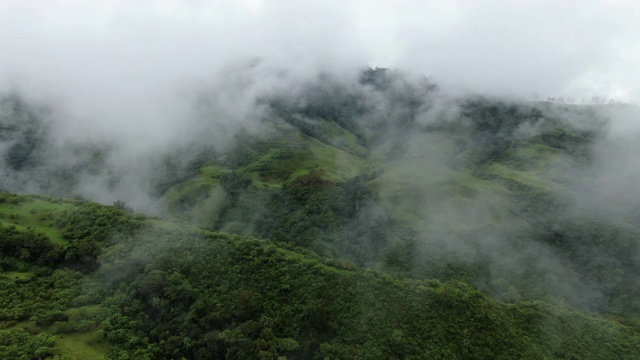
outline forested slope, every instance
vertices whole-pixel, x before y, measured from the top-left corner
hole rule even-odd
[[[640,348],[640,200],[634,187],[636,142],[631,134],[616,135],[616,121],[632,122],[640,112],[632,105],[580,105],[470,97],[444,97],[427,78],[414,79],[394,70],[366,69],[352,83],[324,74],[291,93],[266,93],[255,99],[260,116],[222,137],[210,136],[222,126],[206,109],[217,102],[203,95],[201,134],[182,143],[124,156],[115,142],[59,143],[48,109],[29,103],[16,94],[0,94],[0,141],[2,189],[11,191],[0,195],[0,256],[2,295],[0,357],[13,358],[279,358],[559,358],[637,358]],[[87,198],[115,204],[108,207],[90,202]],[[11,192],[55,195],[15,195]]]
[[[636,358],[640,347],[640,335],[634,328],[559,304],[525,301],[510,305],[493,299],[462,281],[404,280],[336,261],[288,244],[204,231],[183,224],[144,218],[115,207],[3,194],[2,255],[2,322],[0,354],[3,358],[97,358],[104,355],[114,359],[175,358],[327,358],[505,358]],[[30,238],[56,248],[54,252],[24,254],[32,248]],[[46,218],[50,234],[22,226]],[[22,207],[36,209],[25,214],[19,212]]]
[[[632,121],[640,112],[636,107],[622,104],[602,105],[582,105],[508,101],[478,97],[454,99],[440,97],[432,83],[411,81],[391,70],[371,69],[361,74],[359,88],[351,88],[332,78],[321,78],[300,94],[262,99],[271,111],[264,120],[273,130],[262,135],[247,131],[237,134],[232,147],[202,159],[191,178],[168,188],[161,200],[169,213],[207,229],[286,242],[311,249],[326,256],[402,277],[446,280],[462,278],[488,294],[507,301],[553,298],[589,310],[636,318],[640,313],[637,300],[640,226],[635,190],[627,193],[622,185],[610,185],[617,174],[603,169],[617,163],[624,167],[629,155],[617,149],[609,134],[615,120]]]

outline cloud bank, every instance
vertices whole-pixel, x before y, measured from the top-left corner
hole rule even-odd
[[[68,0],[7,0],[0,2],[0,90],[5,93],[14,90],[35,103],[51,104],[52,139],[60,149],[71,142],[97,143],[115,149],[107,161],[125,173],[141,170],[146,154],[178,144],[183,146],[195,137],[212,139],[215,146],[223,146],[237,128],[256,124],[263,111],[255,101],[264,94],[288,92],[295,95],[303,83],[323,71],[341,79],[355,76],[355,70],[367,66],[396,68],[431,77],[446,92],[518,97],[545,96],[582,98],[595,96],[640,103],[640,90],[634,80],[640,78],[640,48],[636,39],[640,26],[636,20],[640,6],[631,1],[532,2],[476,1],[304,1],[122,1],[89,2]]]
[[[186,83],[208,77],[235,63],[259,59],[300,74],[320,70],[335,72],[362,66],[375,66],[399,68],[431,76],[439,82],[459,91],[504,94],[577,97],[592,96],[614,97],[622,101],[640,101],[640,90],[634,79],[640,78],[640,46],[638,42],[640,5],[632,1],[482,1],[335,1],[168,1],[108,2],[5,0],[0,5],[0,76],[3,82],[28,82],[36,87],[70,99],[92,110],[113,111],[119,119],[158,115],[149,110]]]

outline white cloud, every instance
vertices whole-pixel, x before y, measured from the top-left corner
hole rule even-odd
[[[301,74],[320,69],[339,72],[366,65],[396,67],[428,75],[451,88],[502,95],[530,95],[576,97],[601,96],[639,102],[640,94],[636,80],[640,77],[639,16],[640,4],[632,1],[445,1],[248,1],[65,1],[5,0],[0,3],[0,82],[27,80],[60,96],[67,97],[85,111],[119,108],[124,112],[146,111],[148,116],[157,116],[152,108],[187,82],[213,75],[232,64],[257,58]]]

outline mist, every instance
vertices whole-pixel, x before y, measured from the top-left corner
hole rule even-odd
[[[640,32],[635,15],[640,9],[630,1],[605,2],[598,1],[554,3],[544,2],[510,4],[500,1],[455,3],[404,1],[399,3],[352,1],[338,3],[281,1],[189,1],[149,1],[137,2],[113,1],[97,6],[74,1],[2,1],[0,9],[0,89],[18,88],[25,95],[53,103],[64,126],[57,125],[59,138],[88,138],[119,142],[138,149],[170,141],[193,125],[194,116],[193,93],[206,88],[218,89],[208,93],[224,120],[217,116],[216,122],[237,123],[252,115],[252,103],[256,93],[274,89],[293,89],[322,72],[346,78],[365,66],[395,68],[430,77],[446,91],[458,94],[474,93],[527,98],[533,96],[587,98],[594,96],[626,102],[639,102],[639,90],[633,79],[640,77],[640,67],[634,61],[640,54],[634,35]]]
[[[121,199],[136,210],[151,214],[167,214],[165,191],[195,175],[206,157],[223,159],[238,144],[237,133],[267,138],[277,133],[286,116],[273,106],[276,100],[295,110],[339,93],[356,99],[355,123],[367,124],[381,135],[371,139],[365,179],[381,198],[363,202],[327,252],[353,252],[364,266],[384,268],[383,256],[411,250],[416,254],[410,267],[398,269],[414,277],[449,276],[441,262],[455,259],[462,267],[488,263],[484,276],[474,279],[475,285],[511,301],[522,297],[496,283],[532,268],[531,279],[540,275],[539,288],[520,289],[524,297],[535,298],[546,292],[588,307],[601,301],[602,291],[581,276],[558,249],[546,242],[557,233],[570,233],[542,212],[562,212],[562,220],[605,215],[635,224],[640,221],[640,190],[637,184],[640,87],[640,47],[638,43],[640,6],[633,1],[508,2],[374,1],[312,2],[280,1],[160,1],[87,3],[76,1],[7,1],[0,2],[0,89],[2,126],[9,117],[25,120],[0,145],[5,158],[0,174],[2,190],[80,197],[110,205]],[[497,153],[496,138],[506,144],[519,144],[545,134],[554,120],[571,126],[595,144],[578,157],[558,156],[542,180],[562,185],[562,208],[551,201],[531,210],[526,199],[511,200],[508,187],[492,189],[479,164]],[[430,133],[431,127],[456,124],[469,133],[475,124],[467,115],[469,102],[479,98],[541,112],[516,127],[469,140],[458,134],[449,139]],[[217,188],[210,197],[212,213],[219,214],[224,203],[256,207],[256,217],[269,213],[267,199],[246,191],[234,198],[228,189]],[[362,83],[362,72],[377,67],[390,69],[388,83]],[[568,99],[563,108],[536,101],[551,97]],[[617,103],[598,107],[589,103],[595,97]],[[403,181],[414,184],[395,192],[385,190]],[[294,113],[309,127],[317,126],[317,120]],[[540,241],[521,236],[534,228]],[[509,227],[508,231],[484,225],[492,222]],[[248,228],[232,222],[222,230]],[[193,215],[208,221],[206,213]],[[414,127],[403,128],[410,119]]]
[[[405,1],[399,3],[351,1],[337,3],[281,1],[189,1],[146,1],[133,3],[114,1],[96,6],[74,1],[3,1],[0,5],[2,39],[0,63],[3,82],[27,82],[40,91],[66,98],[86,114],[113,113],[112,121],[127,114],[153,116],[152,108],[178,93],[191,82],[210,79],[229,66],[259,59],[298,76],[319,71],[342,72],[364,66],[398,68],[434,77],[439,83],[448,84],[457,90],[495,94],[589,97],[598,96],[625,101],[638,101],[638,86],[631,80],[638,77],[638,47],[636,39],[638,6],[631,1],[541,2],[482,2],[462,1],[454,3]]]

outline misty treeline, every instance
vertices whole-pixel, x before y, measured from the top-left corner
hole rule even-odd
[[[272,93],[260,93],[250,98],[252,106],[262,109],[266,106],[259,119],[239,119],[236,126],[240,134],[224,132],[236,141],[221,148],[222,139],[214,133],[224,130],[226,123],[212,108],[219,104],[209,99],[218,95],[215,91],[209,92],[205,89],[191,99],[191,104],[199,118],[195,127],[206,135],[195,134],[181,143],[159,144],[150,151],[132,150],[111,134],[104,134],[103,138],[91,137],[74,126],[82,124],[64,123],[65,112],[56,108],[55,104],[42,104],[17,89],[0,93],[0,117],[3,160],[4,189],[19,192],[36,191],[63,196],[98,197],[101,201],[108,194],[116,198],[119,194],[119,186],[137,186],[151,198],[146,202],[135,198],[130,200],[146,210],[152,211],[148,202],[156,200],[172,186],[193,176],[204,163],[221,163],[233,166],[238,164],[233,158],[243,157],[242,151],[254,151],[246,142],[240,145],[243,131],[253,135],[256,143],[264,141],[264,135],[277,136],[283,129],[278,123],[282,121],[293,124],[304,133],[329,143],[333,141],[331,133],[325,134],[320,119],[331,121],[355,135],[359,145],[375,142],[387,131],[414,117],[424,103],[425,95],[434,90],[435,86],[427,82],[416,85],[399,75],[386,75],[386,69],[370,69],[363,72],[356,84],[343,84],[331,75],[320,75],[316,81],[304,85],[301,94],[276,90]],[[91,189],[91,181],[104,189]],[[257,122],[269,124],[265,127],[256,126]],[[366,126],[359,120],[366,116]],[[345,145],[331,144],[348,150]],[[122,154],[123,149],[133,153]],[[86,119],[73,119],[80,122]]]
[[[464,279],[502,300],[550,298],[597,311],[638,315],[638,226],[637,217],[615,218],[576,207],[577,198],[590,194],[583,181],[595,161],[595,145],[607,136],[607,106],[622,107],[627,105],[584,106],[501,100],[477,96],[453,97],[442,94],[430,79],[381,68],[366,69],[348,80],[324,73],[296,86],[294,91],[259,92],[248,100],[258,113],[230,126],[216,109],[220,89],[199,94],[192,105],[198,109],[198,134],[184,141],[128,154],[117,139],[56,142],[56,109],[28,102],[15,91],[2,95],[3,189],[20,192],[40,192],[63,197],[83,197],[154,213],[184,218],[205,229],[252,236],[295,244],[341,260],[411,278]],[[407,184],[389,180],[396,164],[434,158],[455,175],[425,187],[421,179]],[[447,137],[453,145],[445,151],[437,148],[417,153],[409,146],[423,135]],[[488,212],[497,220],[465,229],[465,211]],[[436,225],[437,207],[454,207],[445,221],[462,224],[460,228]],[[215,136],[216,126],[226,126],[233,141],[224,142]],[[91,249],[78,246],[76,257],[80,259]],[[468,205],[450,205],[450,198]],[[439,169],[427,169],[425,177]],[[462,182],[457,175],[469,177]]]

